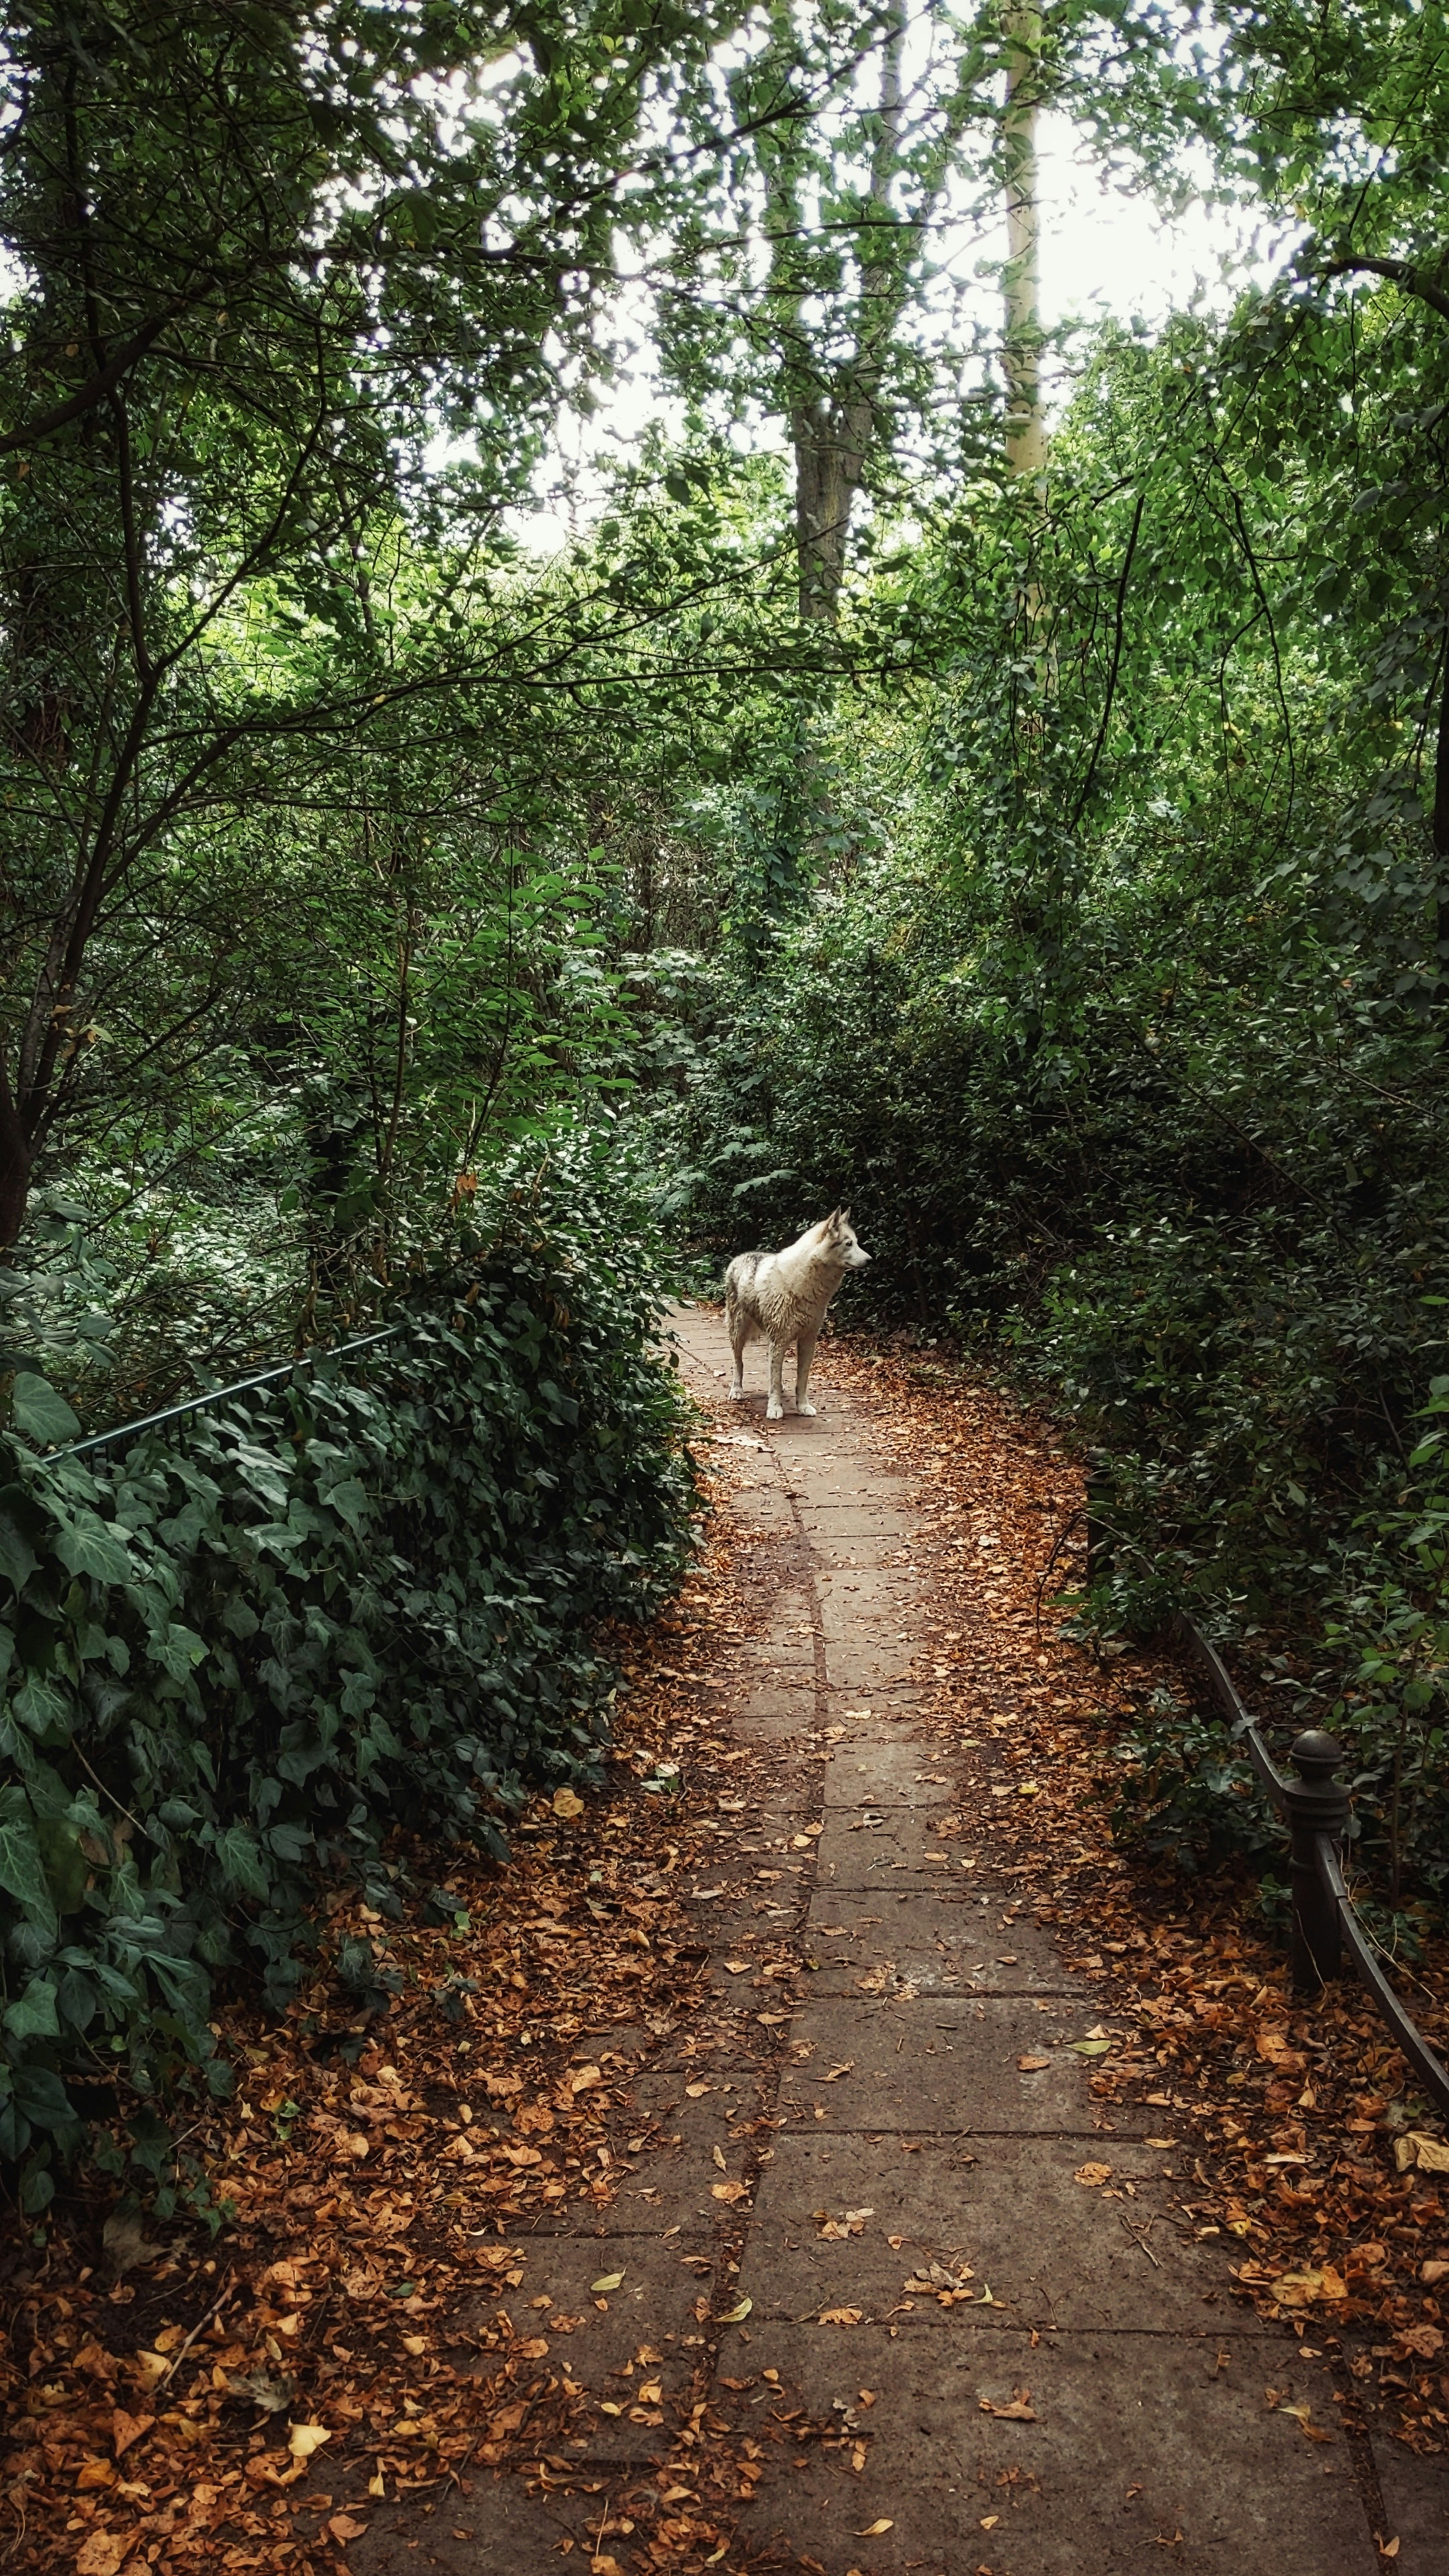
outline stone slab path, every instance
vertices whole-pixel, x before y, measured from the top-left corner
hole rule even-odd
[[[1171,2565],[1191,2576],[1360,2576],[1381,2563],[1347,2445],[1303,2438],[1303,2423],[1333,2424],[1332,2384],[1321,2365],[1231,2301],[1226,2255],[1184,2226],[1171,2147],[1146,2126],[1161,2115],[1098,2103],[1072,2040],[1089,2034],[1098,2005],[992,1859],[989,1741],[966,1750],[933,1720],[909,1669],[924,1597],[908,1544],[921,1516],[872,1443],[869,1401],[831,1391],[828,1342],[815,1386],[819,1417],[764,1425],[762,1395],[728,1406],[724,1328],[713,1311],[686,1308],[675,1319],[688,1381],[751,1471],[735,1500],[743,1545],[757,1552],[764,1617],[721,1661],[711,1704],[719,1735],[775,1748],[771,1792],[750,1822],[753,1872],[693,1888],[707,1976],[735,2037],[712,2056],[640,2039],[633,2081],[642,2127],[659,2122],[610,2210],[532,2239],[516,2300],[571,2320],[567,2367],[608,2400],[587,2455],[595,2501],[504,2481],[427,2526],[378,2523],[358,2564],[366,2576],[429,2564],[486,2576],[577,2566],[614,2576],[633,2563],[608,2518],[611,2491],[726,2436],[741,2467],[738,2535],[722,2567],[798,2567],[822,2576],[1117,2576]],[[770,1945],[790,1935],[812,1971],[798,2003],[788,1974],[772,1988]],[[693,2430],[681,2439],[666,2404],[694,2393]],[[1403,2576],[1429,2576],[1436,2560],[1405,2542]]]

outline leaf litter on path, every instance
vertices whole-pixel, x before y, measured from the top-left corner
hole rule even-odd
[[[449,1858],[436,1905],[385,1918],[350,1895],[327,1917],[317,1976],[282,2020],[234,2008],[219,2035],[241,2071],[236,2102],[205,2114],[191,2142],[233,2211],[215,2248],[193,2234],[116,2228],[103,2261],[104,2185],[91,2176],[47,2215],[47,2242],[11,2276],[12,2343],[0,2387],[14,2431],[6,2480],[36,2575],[117,2576],[123,2564],[335,2571],[382,2504],[450,2494],[461,2512],[503,2475],[562,2499],[585,2488],[556,2465],[595,2413],[551,2341],[507,2305],[526,2278],[531,2227],[610,2206],[639,2139],[659,2138],[630,2091],[647,2051],[751,2032],[763,2067],[785,2020],[710,1996],[702,1908],[732,1901],[729,1842],[758,1810],[771,1755],[731,1743],[690,1677],[729,1671],[754,1611],[720,1520],[675,1603],[648,1636],[620,1639],[626,1682],[603,1794],[548,1793],[521,1819],[509,1868]],[[969,1741],[1037,1794],[992,1808],[993,1856],[1114,2017],[1083,2049],[1100,2105],[1154,2104],[1180,2192],[1178,2218],[1229,2248],[1235,2293],[1268,2316],[1305,2318],[1331,2353],[1361,2338],[1350,2399],[1377,2398],[1416,2449],[1445,2444],[1446,2149],[1374,2016],[1344,1990],[1303,2011],[1244,1878],[1189,1884],[1114,1848],[1104,1815],[1132,1697],[1168,1669],[1157,1656],[1127,1653],[1100,1672],[1037,1611],[1036,1582],[1080,1499],[1077,1472],[1047,1425],[963,1374],[922,1393],[906,1355],[832,1342],[828,1370],[870,1396],[881,1455],[959,1513],[901,1550],[930,1575],[935,1627],[917,1641],[928,1716],[948,1751]],[[759,2477],[758,2414],[733,2420],[706,2340],[692,2386],[661,2393],[667,2457],[659,2479],[609,2484],[610,2557],[624,2572],[760,2564],[738,2522]],[[343,2006],[326,1970],[344,1940],[365,1937],[400,1987],[369,2020]],[[449,2318],[485,2300],[493,2316],[468,2352],[449,2346]],[[741,2336],[749,2302],[725,2294],[700,2331]],[[841,2439],[782,2404],[771,2439]],[[400,1843],[393,1859],[425,1887],[440,1859]],[[962,1543],[984,1512],[999,1543],[988,1563]],[[192,2331],[197,2337],[153,2407],[146,2397]],[[1035,2421],[1025,2389],[992,2413]],[[865,2311],[840,2307],[819,2320],[847,2333]],[[793,1933],[781,1933],[774,1964],[793,1975]]]

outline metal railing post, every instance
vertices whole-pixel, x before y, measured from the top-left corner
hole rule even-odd
[[[1320,1874],[1317,1855],[1318,1838],[1326,1836],[1337,1859],[1350,1808],[1349,1792],[1334,1777],[1345,1756],[1337,1740],[1321,1730],[1307,1730],[1296,1739],[1290,1750],[1298,1778],[1284,1782],[1285,1806],[1291,1829],[1290,1881],[1292,1898],[1292,1982],[1297,1993],[1310,1996],[1341,1972],[1340,1913]]]

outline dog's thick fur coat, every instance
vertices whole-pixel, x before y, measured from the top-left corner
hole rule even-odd
[[[815,1409],[806,1398],[816,1341],[829,1303],[847,1272],[864,1267],[870,1257],[858,1245],[847,1210],[838,1209],[781,1252],[748,1252],[732,1260],[726,1274],[726,1320],[734,1358],[733,1399],[744,1398],[743,1355],[751,1339],[766,1338],[770,1349],[767,1419],[780,1420],[784,1413],[782,1374],[786,1351],[796,1348],[795,1410],[801,1415],[814,1417]]]

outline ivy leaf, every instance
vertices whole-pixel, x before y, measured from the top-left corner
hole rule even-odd
[[[6,2009],[3,2018],[4,2028],[13,2040],[22,2041],[31,2038],[59,2038],[60,2030],[55,1985],[46,1975],[31,1976],[22,1994]]]
[[[70,1441],[80,1432],[80,1419],[61,1395],[42,1377],[30,1371],[22,1371],[14,1378],[12,1396],[13,1417],[16,1427],[41,1444],[55,1446]]]
[[[0,1788],[0,1886],[53,1934],[59,1922],[38,1846],[35,1819],[24,1789],[13,1783]]]

